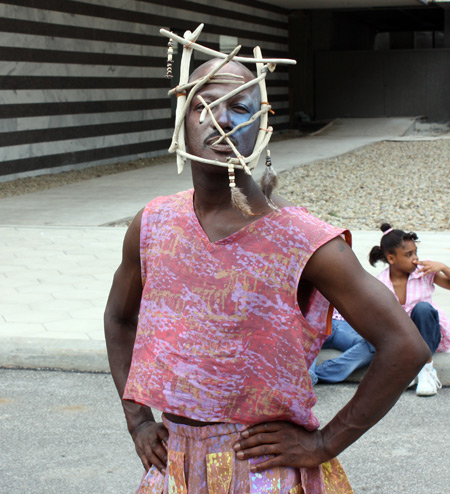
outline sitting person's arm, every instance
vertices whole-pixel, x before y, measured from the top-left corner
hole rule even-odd
[[[339,237],[322,246],[311,258],[304,269],[302,279],[311,282],[328,299],[357,331],[376,348],[375,356],[366,374],[353,397],[323,429],[310,432],[295,424],[284,422],[270,422],[253,426],[242,433],[242,438],[235,446],[239,460],[262,455],[275,455],[253,467],[256,472],[277,466],[310,467],[324,462],[336,456],[356,440],[386,414],[429,358],[430,352],[411,320],[388,289],[364,270],[347,244]]]
[[[419,260],[415,263],[419,268],[419,270],[424,276],[432,273],[436,273],[434,277],[434,283],[439,286],[446,289],[450,290],[450,268],[444,264],[440,262],[428,260]]]

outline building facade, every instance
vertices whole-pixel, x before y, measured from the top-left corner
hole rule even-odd
[[[0,182],[23,176],[55,172],[95,165],[123,162],[166,154],[172,134],[175,105],[166,95],[177,79],[178,63],[174,64],[174,79],[165,79],[167,39],[158,33],[162,26],[180,35],[205,23],[200,42],[217,50],[229,51],[238,44],[242,45],[241,54],[251,56],[253,47],[259,44],[265,57],[297,58],[297,66],[280,66],[268,78],[270,101],[275,112],[269,119],[276,131],[296,127],[302,119],[317,121],[344,117],[423,116],[433,121],[450,121],[450,1],[431,4],[417,0],[389,0],[378,1],[284,0],[222,0],[216,7],[208,0],[173,0],[165,4],[159,0],[0,0]],[[208,58],[194,53],[193,67]]]
[[[285,57],[288,49],[288,11],[256,1],[245,2],[226,0],[215,7],[207,0],[174,0],[165,4],[159,0],[1,0],[0,5],[0,181],[16,177],[155,156],[167,153],[173,127],[174,105],[166,95],[172,81],[165,78],[168,39],[158,34],[161,27],[169,28],[180,35],[197,27],[202,21],[205,25],[200,42],[215,49],[242,44],[241,54],[251,56],[253,47],[258,44],[266,57]],[[268,81],[275,115],[271,119],[271,124],[278,129],[289,127],[288,69],[280,66]],[[208,58],[195,53],[193,64],[197,65]]]

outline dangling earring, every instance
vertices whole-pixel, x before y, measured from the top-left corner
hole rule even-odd
[[[229,162],[228,165],[229,185],[231,193],[231,199],[233,206],[247,216],[253,216],[250,206],[246,197],[240,190],[236,185],[235,178],[235,174],[234,165]]]
[[[166,78],[171,79],[173,76],[172,70],[173,60],[173,46],[174,46],[172,38],[169,38],[168,44],[167,63],[167,67]]]
[[[277,186],[278,182],[277,174],[273,167],[270,154],[270,150],[267,149],[266,153],[265,166],[266,164],[265,170],[261,179],[260,184],[263,192],[270,204],[271,203],[270,199],[272,194],[273,189]]]

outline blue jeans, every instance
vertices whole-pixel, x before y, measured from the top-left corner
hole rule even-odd
[[[332,333],[323,344],[322,348],[330,348],[339,350],[344,353],[335,358],[324,361],[321,365],[317,365],[317,358],[313,363],[309,371],[313,385],[319,380],[328,383],[335,383],[345,380],[354,370],[368,365],[371,361],[375,352],[375,348],[361,336],[345,321],[334,319],[332,321]]]
[[[441,334],[439,320],[439,313],[432,305],[426,302],[419,302],[413,309],[410,317],[418,329],[424,340],[430,348],[432,354],[434,354],[441,340]]]

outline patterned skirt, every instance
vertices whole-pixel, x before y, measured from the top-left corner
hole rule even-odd
[[[169,432],[168,451],[168,461],[165,477],[153,465],[143,478],[136,494],[352,494],[353,490],[339,461],[334,459],[317,467],[297,469],[283,467],[271,469],[258,473],[250,471],[251,465],[259,462],[266,458],[254,458],[248,461],[236,459],[232,446],[240,438],[240,432],[248,426],[240,424],[232,424],[226,423],[200,427],[195,427],[171,422],[163,417],[163,421]]]

